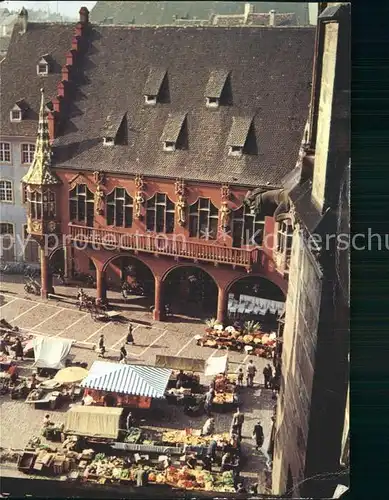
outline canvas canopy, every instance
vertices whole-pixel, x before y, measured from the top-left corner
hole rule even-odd
[[[48,337],[36,337],[33,341],[34,356],[35,360],[34,366],[38,368],[42,368],[61,369],[65,367],[65,362],[71,348],[72,340]]]
[[[120,426],[120,421],[123,410],[123,408],[118,408],[91,406],[75,406],[68,411],[65,427],[65,432],[67,433],[90,437],[117,439]]]
[[[228,355],[224,355],[226,356],[218,357],[209,357],[206,362],[204,375],[207,376],[213,376],[227,371],[228,359]]]
[[[155,398],[164,398],[164,394],[172,371],[168,369],[152,366],[123,364],[100,361],[95,361],[91,367],[88,376],[80,383],[81,387],[103,391],[114,392],[114,393]]]
[[[205,368],[205,361],[201,359],[196,359],[180,357],[172,356],[156,355],[155,366],[163,368],[170,368],[174,370],[182,370],[196,372],[203,372]]]

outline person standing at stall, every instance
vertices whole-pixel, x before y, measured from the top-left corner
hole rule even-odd
[[[206,414],[209,415],[211,410],[215,392],[213,388],[210,388],[208,392],[206,393],[204,407]]]
[[[243,377],[244,379],[243,369],[241,368],[239,368],[237,378],[237,385],[239,386],[243,386]]]
[[[244,414],[240,412],[239,406],[236,412],[233,416],[233,417],[231,425],[231,434],[237,434],[237,435],[240,441],[242,438],[242,428],[244,421]]]
[[[24,358],[23,353],[23,347],[20,338],[18,338],[15,344],[15,359],[21,358],[22,362]]]
[[[257,370],[254,364],[253,365],[253,360],[250,360],[246,368],[246,373],[247,387],[253,387],[254,378],[256,374]]]
[[[207,419],[203,427],[201,435],[205,436],[214,434],[215,430],[215,423],[214,418],[211,417]]]
[[[263,370],[264,380],[264,387],[267,388],[265,389],[270,388],[270,382],[272,378],[272,369],[269,363]]]

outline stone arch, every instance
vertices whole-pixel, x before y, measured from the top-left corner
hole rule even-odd
[[[267,281],[278,288],[283,294],[286,301],[287,289],[286,283],[284,287],[280,286],[280,283],[278,283],[271,279],[269,276],[258,273],[251,273],[249,274],[243,274],[234,278],[226,285],[226,289],[227,293],[231,290],[232,286],[238,282],[238,281],[249,278],[259,278]]]
[[[147,267],[155,279],[156,274],[155,271],[152,266],[148,262],[143,259],[138,255],[131,254],[122,252],[115,254],[108,257],[101,266],[102,273],[106,271],[109,264],[113,262],[115,260],[121,258],[130,258],[139,261],[139,262]]]
[[[219,291],[220,287],[218,280],[205,266],[189,262],[187,263],[182,263],[171,266],[163,273],[161,282],[164,292],[164,303],[170,305],[175,313],[198,319],[203,319],[216,316]]]
[[[209,269],[201,264],[188,262],[187,263],[183,262],[183,263],[174,264],[164,271],[160,281],[164,282],[169,274],[176,269],[181,268],[187,267],[188,268],[197,268],[201,270],[210,276],[218,289],[220,286],[220,284],[218,280]]]

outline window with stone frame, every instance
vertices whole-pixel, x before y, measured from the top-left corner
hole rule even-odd
[[[129,228],[132,226],[133,212],[133,199],[124,188],[116,187],[107,197],[107,225],[112,226]]]
[[[28,191],[27,193],[27,197],[30,217],[33,219],[38,219],[38,220],[42,219],[42,196],[41,192],[37,191],[33,190],[35,191]]]
[[[55,193],[48,189],[43,192],[43,205],[42,203],[43,209],[43,213],[44,217],[51,218],[55,218],[56,214],[56,206]]]
[[[84,223],[89,227],[93,227],[94,221],[94,195],[88,188],[85,184],[77,184],[69,193],[69,208],[70,220],[73,222]]]
[[[146,205],[146,226],[147,230],[152,232],[169,234],[174,232],[175,204],[170,200],[166,194],[162,193],[156,193],[154,196],[147,200]]]
[[[35,150],[35,144],[22,144],[21,159],[22,164],[30,164],[33,162]]]
[[[25,204],[27,203],[28,199],[28,191],[27,184],[23,183],[22,184],[22,203]]]
[[[278,226],[277,241],[277,252],[282,253],[290,251],[292,244],[293,229],[290,220],[285,220],[280,222]]]
[[[13,201],[13,186],[12,181],[6,180],[1,180],[0,183],[0,201],[3,202],[7,202],[12,203]]]
[[[10,143],[2,142],[0,144],[0,161],[3,162],[7,163],[11,163],[11,145]]]
[[[0,258],[7,262],[11,262],[15,260],[15,235],[14,224],[6,222],[2,222],[0,225]]]
[[[199,198],[196,202],[189,207],[189,236],[209,240],[213,240],[217,238],[218,230],[218,208],[213,204],[209,198]]]
[[[3,222],[1,223],[0,224],[0,234],[3,235],[8,235],[13,236],[14,234],[14,225],[11,223]]]
[[[260,214],[252,214],[249,207],[243,206],[232,212],[232,228],[231,233],[233,242],[232,243],[234,247],[240,247],[246,245],[262,245],[264,230],[264,217]]]

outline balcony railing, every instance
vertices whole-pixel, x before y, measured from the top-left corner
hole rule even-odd
[[[151,233],[149,234],[132,234],[104,229],[94,228],[69,224],[70,234],[72,241],[82,242],[111,249],[131,250],[195,260],[196,259],[216,263],[221,263],[242,266],[249,268],[258,262],[259,249],[247,249],[226,247],[208,243],[196,242],[184,240],[182,236],[170,237]]]

